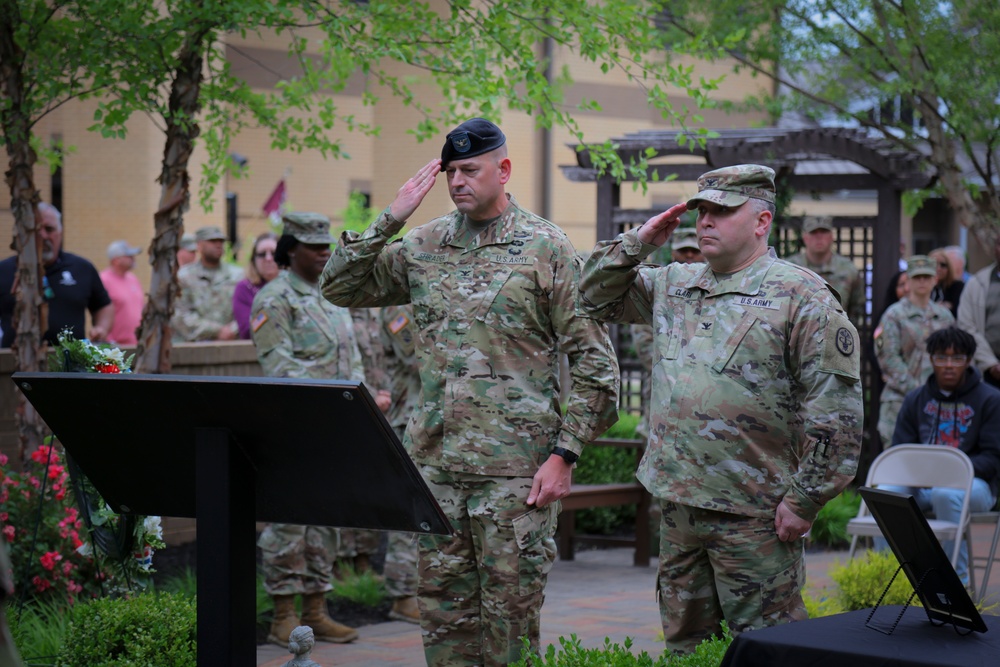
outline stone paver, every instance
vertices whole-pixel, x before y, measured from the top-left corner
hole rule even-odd
[[[632,550],[624,548],[578,552],[574,561],[557,561],[550,575],[542,617],[542,640],[544,645],[554,644],[558,647],[559,638],[575,634],[585,647],[601,647],[606,637],[621,645],[628,636],[633,640],[633,653],[645,652],[658,656],[663,650],[661,628],[655,594],[655,566],[640,568],[632,565]],[[399,622],[390,622],[359,628],[360,638],[350,645],[318,644],[311,658],[324,667],[333,666],[377,667],[381,666],[424,667],[419,628],[415,625]],[[806,554],[807,588],[821,588],[831,584],[827,573],[831,564],[847,562],[847,551],[811,552]],[[288,652],[276,646],[259,646],[257,667],[280,667],[292,657]],[[973,528],[974,553],[986,554],[992,535],[992,526],[980,525]],[[993,570],[987,596],[1000,601],[1000,563]]]

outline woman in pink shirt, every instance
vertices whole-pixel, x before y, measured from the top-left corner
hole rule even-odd
[[[243,339],[250,339],[249,319],[253,299],[263,286],[278,275],[279,269],[274,259],[274,254],[277,244],[277,235],[272,232],[265,232],[257,237],[253,246],[246,271],[247,277],[236,285],[233,298],[233,314],[239,328],[239,337]]]

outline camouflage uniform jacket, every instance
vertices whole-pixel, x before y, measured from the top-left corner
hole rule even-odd
[[[652,322],[655,344],[648,446],[636,475],[653,495],[680,504],[748,516],[771,517],[782,499],[803,519],[810,520],[854,478],[859,454],[863,416],[858,334],[830,290],[810,272],[778,259],[772,249],[744,270],[718,278],[707,264],[672,264],[665,267],[638,266],[653,246],[641,243],[635,230],[599,245],[583,271],[581,306],[585,312],[608,322]]]
[[[391,385],[392,404],[387,417],[394,430],[401,432],[416,409],[420,398],[420,380],[415,351],[417,333],[413,317],[412,305],[398,305],[381,308],[381,338],[385,351],[386,369]]]
[[[933,371],[925,342],[930,334],[954,323],[954,317],[948,308],[930,301],[926,309],[921,309],[906,297],[887,308],[874,334],[876,355],[886,385],[881,394],[881,401],[902,400],[907,393],[923,385]]]
[[[605,326],[575,314],[576,288],[581,263],[565,234],[556,226],[522,209],[512,199],[503,214],[465,247],[455,237],[465,229],[464,216],[455,211],[409,232],[400,242],[387,242],[403,225],[384,211],[364,233],[345,232],[320,278],[323,294],[335,304],[352,307],[412,303],[421,386],[420,412],[409,425],[404,441],[416,462],[456,472],[498,476],[532,476],[557,444],[577,453],[616,420],[619,377],[615,356]],[[559,352],[568,354],[571,383],[565,417],[560,417]]]
[[[289,271],[282,271],[278,277],[267,283],[255,297],[252,305],[250,321],[251,334],[261,366],[267,376],[276,377],[364,381],[363,365],[354,334],[352,320],[348,311],[334,306],[322,298],[317,288]]]
[[[863,323],[866,303],[865,296],[865,287],[863,275],[850,259],[841,255],[834,253],[827,264],[814,264],[809,261],[803,250],[784,259],[788,261],[811,270],[822,278],[835,289],[840,298],[841,304],[851,320],[856,326]]]
[[[381,337],[381,329],[382,323],[379,308],[353,308],[349,310],[353,323],[353,328],[358,348],[362,358],[366,385],[373,396],[379,390],[389,390],[391,385],[387,371],[385,353]]]
[[[244,278],[243,270],[223,261],[217,269],[206,268],[199,260],[179,268],[177,275],[180,293],[171,322],[174,334],[173,341],[191,341],[216,340],[220,330],[234,321],[232,302],[236,284]]]

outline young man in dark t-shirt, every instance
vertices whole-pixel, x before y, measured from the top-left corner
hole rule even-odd
[[[94,341],[104,340],[113,323],[114,311],[110,298],[102,283],[97,270],[89,261],[79,256],[61,250],[62,230],[61,215],[56,208],[46,203],[40,203],[37,208],[38,232],[42,239],[42,260],[45,267],[45,274],[42,289],[48,304],[48,328],[42,337],[53,345],[60,330],[69,327],[77,339],[88,338]],[[17,256],[0,261],[0,327],[4,331],[0,347],[11,347],[16,334],[12,320],[16,299],[13,288],[17,270]],[[88,336],[85,319],[87,310],[91,313],[93,323]]]

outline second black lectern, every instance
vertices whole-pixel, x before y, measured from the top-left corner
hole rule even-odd
[[[198,663],[205,665],[255,665],[255,521],[262,521],[449,534],[448,522],[403,447],[364,386],[358,382],[254,378],[58,373],[16,373],[11,377],[111,507],[117,512],[197,518],[198,598]]]

